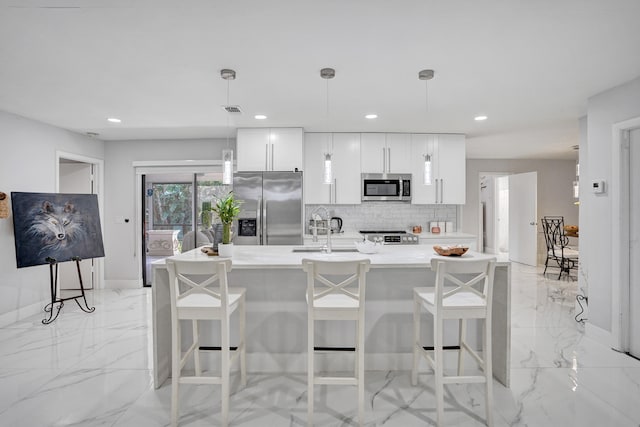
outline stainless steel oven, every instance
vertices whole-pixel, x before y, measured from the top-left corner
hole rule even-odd
[[[367,174],[363,173],[361,176],[361,199],[363,202],[374,201],[388,201],[411,202],[411,174]]]

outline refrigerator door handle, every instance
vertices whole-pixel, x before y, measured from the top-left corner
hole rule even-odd
[[[268,237],[267,216],[267,204],[266,200],[261,199],[261,203],[263,207],[262,219],[263,221],[263,229],[262,240],[261,244],[266,245],[268,245]]]
[[[258,200],[256,214],[257,231],[256,236],[258,241],[257,243],[258,245],[262,245],[262,217],[261,213],[262,209],[262,199],[261,196]]]

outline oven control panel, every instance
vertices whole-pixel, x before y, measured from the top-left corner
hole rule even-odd
[[[419,244],[419,236],[409,233],[370,233],[361,232],[365,239],[375,242],[380,242],[386,245],[402,245]]]

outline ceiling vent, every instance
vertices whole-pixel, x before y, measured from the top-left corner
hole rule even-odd
[[[222,106],[224,110],[231,114],[242,114],[242,110],[241,110],[240,106],[236,105],[224,105],[226,106]]]

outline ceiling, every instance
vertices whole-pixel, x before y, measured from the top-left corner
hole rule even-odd
[[[578,119],[586,114],[587,98],[640,75],[640,2],[636,0],[518,0],[451,1],[417,0],[233,1],[193,0],[0,0],[0,109],[80,133],[95,132],[103,140],[202,138],[234,136],[236,127],[303,127],[306,131],[405,132],[466,133],[468,158],[576,158],[572,145],[578,144]],[[235,69],[238,78],[228,83],[219,76],[221,68]],[[337,76],[328,82],[320,77],[320,68],[334,67]],[[242,115],[230,115],[221,108],[228,103],[241,106]],[[421,69],[434,69],[435,77],[427,82],[417,79]],[[489,116],[485,122],[473,121],[479,113]],[[108,123],[107,117],[121,118],[122,124]],[[268,115],[266,121],[253,119],[257,113]],[[379,114],[376,120],[364,119],[366,113]]]

